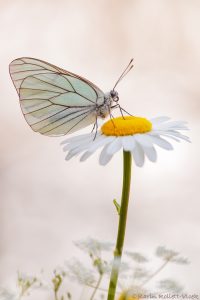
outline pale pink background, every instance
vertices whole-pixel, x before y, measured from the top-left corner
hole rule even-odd
[[[102,167],[97,164],[97,154],[85,163],[81,163],[76,159],[66,162],[59,144],[62,138],[48,138],[32,132],[26,123],[21,113],[17,95],[9,76],[8,65],[14,58],[28,56],[43,59],[61,67],[84,76],[95,83],[105,91],[110,90],[130,58],[134,56],[135,64],[134,68],[118,87],[121,105],[134,115],[150,117],[162,115],[170,116],[175,120],[188,120],[192,144],[183,143],[174,145],[175,151],[169,152],[159,150],[158,163],[154,164],[147,162],[142,169],[134,167],[126,240],[126,246],[130,249],[151,253],[157,245],[165,245],[178,251],[189,258],[191,262],[190,266],[169,268],[162,275],[175,277],[183,283],[188,291],[200,293],[199,280],[200,227],[199,208],[199,163],[200,71],[200,2],[196,0],[156,0],[96,1],[82,0],[75,1],[18,0],[0,2],[0,37],[1,45],[0,68],[1,107],[0,112],[1,151],[0,180],[1,195],[0,210],[0,231],[1,235],[0,254],[0,277],[1,283],[14,277],[17,269],[31,273],[37,272],[43,267],[48,273],[56,266],[72,256],[74,252],[72,241],[89,236],[97,237],[103,240],[114,241],[116,235],[117,217],[112,202],[113,197],[120,199],[122,175],[122,153],[117,154],[108,166]],[[86,132],[92,130],[87,127]]]

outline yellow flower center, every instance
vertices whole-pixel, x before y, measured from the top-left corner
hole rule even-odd
[[[120,117],[112,119],[111,119],[102,125],[101,130],[104,135],[111,136],[120,136],[133,135],[139,133],[145,133],[151,131],[152,127],[152,123],[146,119],[141,117],[127,116],[123,116],[125,117]]]
[[[139,297],[135,296],[127,296],[126,293],[122,293],[118,299],[119,300],[139,300]]]

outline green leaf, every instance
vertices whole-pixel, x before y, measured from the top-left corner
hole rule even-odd
[[[118,203],[116,199],[114,199],[113,202],[116,208],[118,215],[120,215],[120,211],[121,207],[119,203]]]

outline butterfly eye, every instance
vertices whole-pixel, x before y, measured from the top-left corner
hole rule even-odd
[[[110,94],[112,98],[118,97],[118,93],[116,91],[112,90],[111,89]]]
[[[116,90],[111,90],[110,93],[110,95],[112,99],[114,102],[118,102],[119,98],[118,96],[118,92],[114,91]]]

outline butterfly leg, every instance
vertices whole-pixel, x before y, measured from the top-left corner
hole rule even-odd
[[[97,135],[98,129],[98,121],[96,124],[96,128],[94,137],[93,142],[95,140]]]
[[[92,128],[91,132],[92,134],[96,126],[96,120],[94,124],[93,123],[93,128]]]
[[[119,108],[122,115],[123,117],[122,111],[123,111],[129,115],[133,117],[133,115],[129,113],[119,105]]]
[[[127,113],[128,115],[132,116],[134,116],[129,113],[124,109],[119,105],[121,104],[117,104],[114,106],[110,108],[117,108],[117,106],[120,110],[120,112],[124,120],[124,116],[123,112]]]
[[[125,118],[124,117],[123,110],[119,104],[119,106],[120,112],[123,118],[124,120]]]
[[[123,110],[119,104],[117,104],[111,107],[112,108],[119,108],[120,110],[120,112],[124,120],[124,115],[122,111],[123,111]]]
[[[111,112],[111,108],[115,108],[117,106],[112,106],[114,107],[108,107],[110,119],[113,125],[113,127],[115,127],[114,120],[113,122],[114,117]]]
[[[92,133],[95,129],[95,134],[93,140],[93,142],[96,138],[98,129],[97,114],[96,113],[96,117],[95,122],[93,126],[93,128],[91,132]]]

